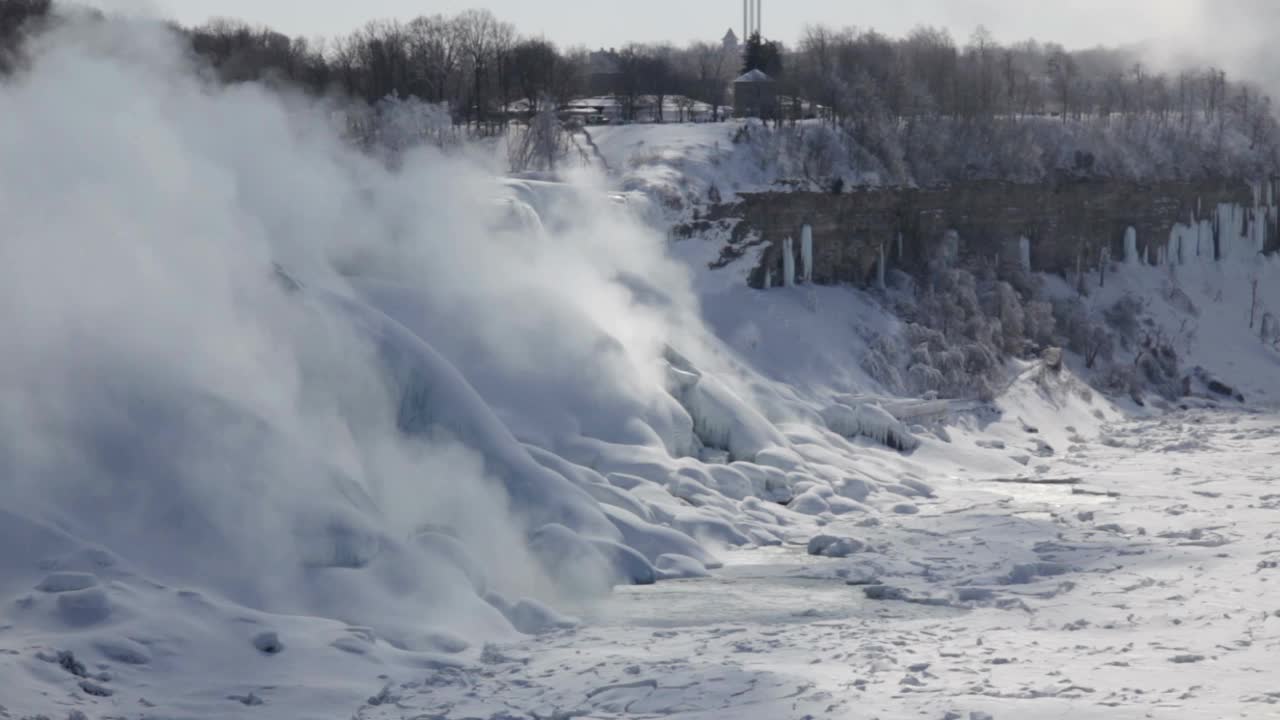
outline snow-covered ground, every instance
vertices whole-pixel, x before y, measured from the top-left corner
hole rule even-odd
[[[1280,606],[1273,591],[1280,574],[1275,538],[1280,497],[1274,462],[1280,447],[1271,415],[1194,409],[1157,419],[1109,423],[1065,450],[1039,484],[994,477],[951,477],[938,481],[938,497],[920,502],[921,514],[834,522],[823,531],[861,539],[869,547],[847,559],[816,559],[793,547],[733,552],[716,576],[622,590],[596,612],[587,626],[496,649],[468,668],[435,671],[391,689],[392,706],[362,706],[357,717],[514,717],[847,718],[1275,718],[1280,700],[1273,660],[1280,647]]]
[[[1247,326],[1248,278],[1259,275],[1263,305],[1280,309],[1280,268],[1238,252],[1230,262],[1120,271],[1092,296],[1098,304],[1137,292],[1154,322],[1176,330],[1189,358],[1246,393],[1246,404],[1197,402],[1165,412],[1103,397],[1066,370],[1011,362],[1007,390],[992,404],[887,397],[858,362],[870,341],[898,324],[871,295],[851,288],[747,289],[746,259],[710,272],[716,237],[670,242],[653,222],[669,188],[771,182],[768,170],[717,166],[736,124],[602,129],[595,139],[615,173],[562,183],[494,179],[492,169],[425,151],[409,152],[394,172],[340,144],[318,110],[255,88],[215,89],[196,81],[161,33],[115,22],[60,30],[25,77],[1,88],[0,204],[0,326],[7,348],[0,390],[0,718],[439,718],[660,717],[1263,717],[1280,698],[1268,672],[1280,635],[1265,585],[1276,575],[1270,462],[1280,450],[1270,428],[1276,356]]]

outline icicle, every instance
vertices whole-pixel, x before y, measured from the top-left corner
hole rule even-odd
[[[1249,248],[1255,254],[1263,251],[1265,244],[1265,228],[1267,217],[1267,208],[1259,205],[1250,209],[1248,230]]]
[[[795,275],[795,262],[793,244],[792,238],[788,237],[783,242],[783,283],[785,287],[794,287],[796,278]]]
[[[1217,244],[1223,257],[1230,255],[1231,248],[1230,235],[1230,230],[1234,225],[1234,206],[1226,204],[1220,204],[1216,215],[1215,234],[1218,240]]]
[[[769,289],[773,287],[773,272],[772,268],[768,268],[766,272],[764,283],[764,289]]]
[[[1267,226],[1264,233],[1263,248],[1267,250],[1268,244],[1268,238],[1273,238],[1280,233],[1280,207],[1274,205],[1268,208],[1267,215]]]
[[[813,235],[811,226],[805,225],[802,229],[802,281],[806,283],[812,282],[813,274]]]
[[[877,287],[881,290],[886,290],[886,265],[887,261],[884,243],[882,242],[879,247],[879,258],[877,276]]]
[[[1150,265],[1150,246],[1148,245],[1143,247],[1142,263],[1145,267]]]
[[[1019,238],[1019,254],[1020,266],[1024,272],[1031,272],[1031,256],[1030,239],[1024,236]]]
[[[1137,232],[1135,228],[1131,226],[1126,229],[1124,240],[1124,261],[1127,265],[1136,263],[1138,259],[1137,242]]]
[[[944,235],[943,255],[947,266],[950,267],[954,265],[959,256],[960,246],[960,237],[958,231],[954,229],[948,229]]]
[[[903,233],[899,232],[897,235],[897,241],[898,259],[900,263],[903,260],[904,254],[904,242]]]
[[[1179,223],[1174,225],[1170,233],[1170,237],[1168,245],[1164,255],[1165,263],[1171,266],[1180,263],[1182,258],[1182,245],[1184,236],[1189,227]]]

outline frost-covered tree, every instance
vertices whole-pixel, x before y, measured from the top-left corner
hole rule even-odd
[[[1056,322],[1053,312],[1053,307],[1051,303],[1041,300],[1037,300],[1028,303],[1025,308],[1024,319],[1025,326],[1024,331],[1027,338],[1039,348],[1050,347],[1055,341]]]
[[[575,154],[585,161],[586,153],[575,143],[571,132],[559,118],[557,112],[550,107],[535,114],[525,126],[514,128],[509,138],[508,152],[510,168],[513,172],[536,171],[555,171]]]
[[[417,145],[430,144],[442,148],[453,144],[456,140],[451,119],[446,109],[433,103],[427,103],[413,97],[404,98],[392,93],[375,103],[371,127],[366,141],[377,148],[395,154]]]

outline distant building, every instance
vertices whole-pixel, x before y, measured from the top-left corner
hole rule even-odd
[[[734,107],[735,117],[754,117],[771,120],[777,116],[778,106],[778,92],[776,82],[762,71],[755,69],[734,80]]]
[[[620,92],[622,81],[622,72],[615,52],[611,50],[591,51],[588,61],[588,87],[590,95],[599,96],[610,95]]]
[[[608,124],[622,121],[622,109],[621,104],[617,98],[609,96],[582,98],[571,101],[561,108],[560,116],[564,119],[573,119],[583,124],[590,125]]]
[[[738,50],[740,42],[738,37],[732,28],[730,28],[725,35],[722,41],[724,50]]]

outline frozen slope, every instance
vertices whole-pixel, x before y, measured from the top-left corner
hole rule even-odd
[[[1275,380],[1280,372],[1280,350],[1275,344],[1280,327],[1280,263],[1274,255],[1264,256],[1249,248],[1218,260],[1207,257],[1189,258],[1184,264],[1172,263],[1159,267],[1125,264],[1100,288],[1093,277],[1088,301],[1091,308],[1106,309],[1127,296],[1137,298],[1143,307],[1143,316],[1154,323],[1142,332],[1172,340],[1185,368],[1202,367],[1213,376],[1238,389],[1252,405],[1276,406],[1280,401],[1280,387]]]

